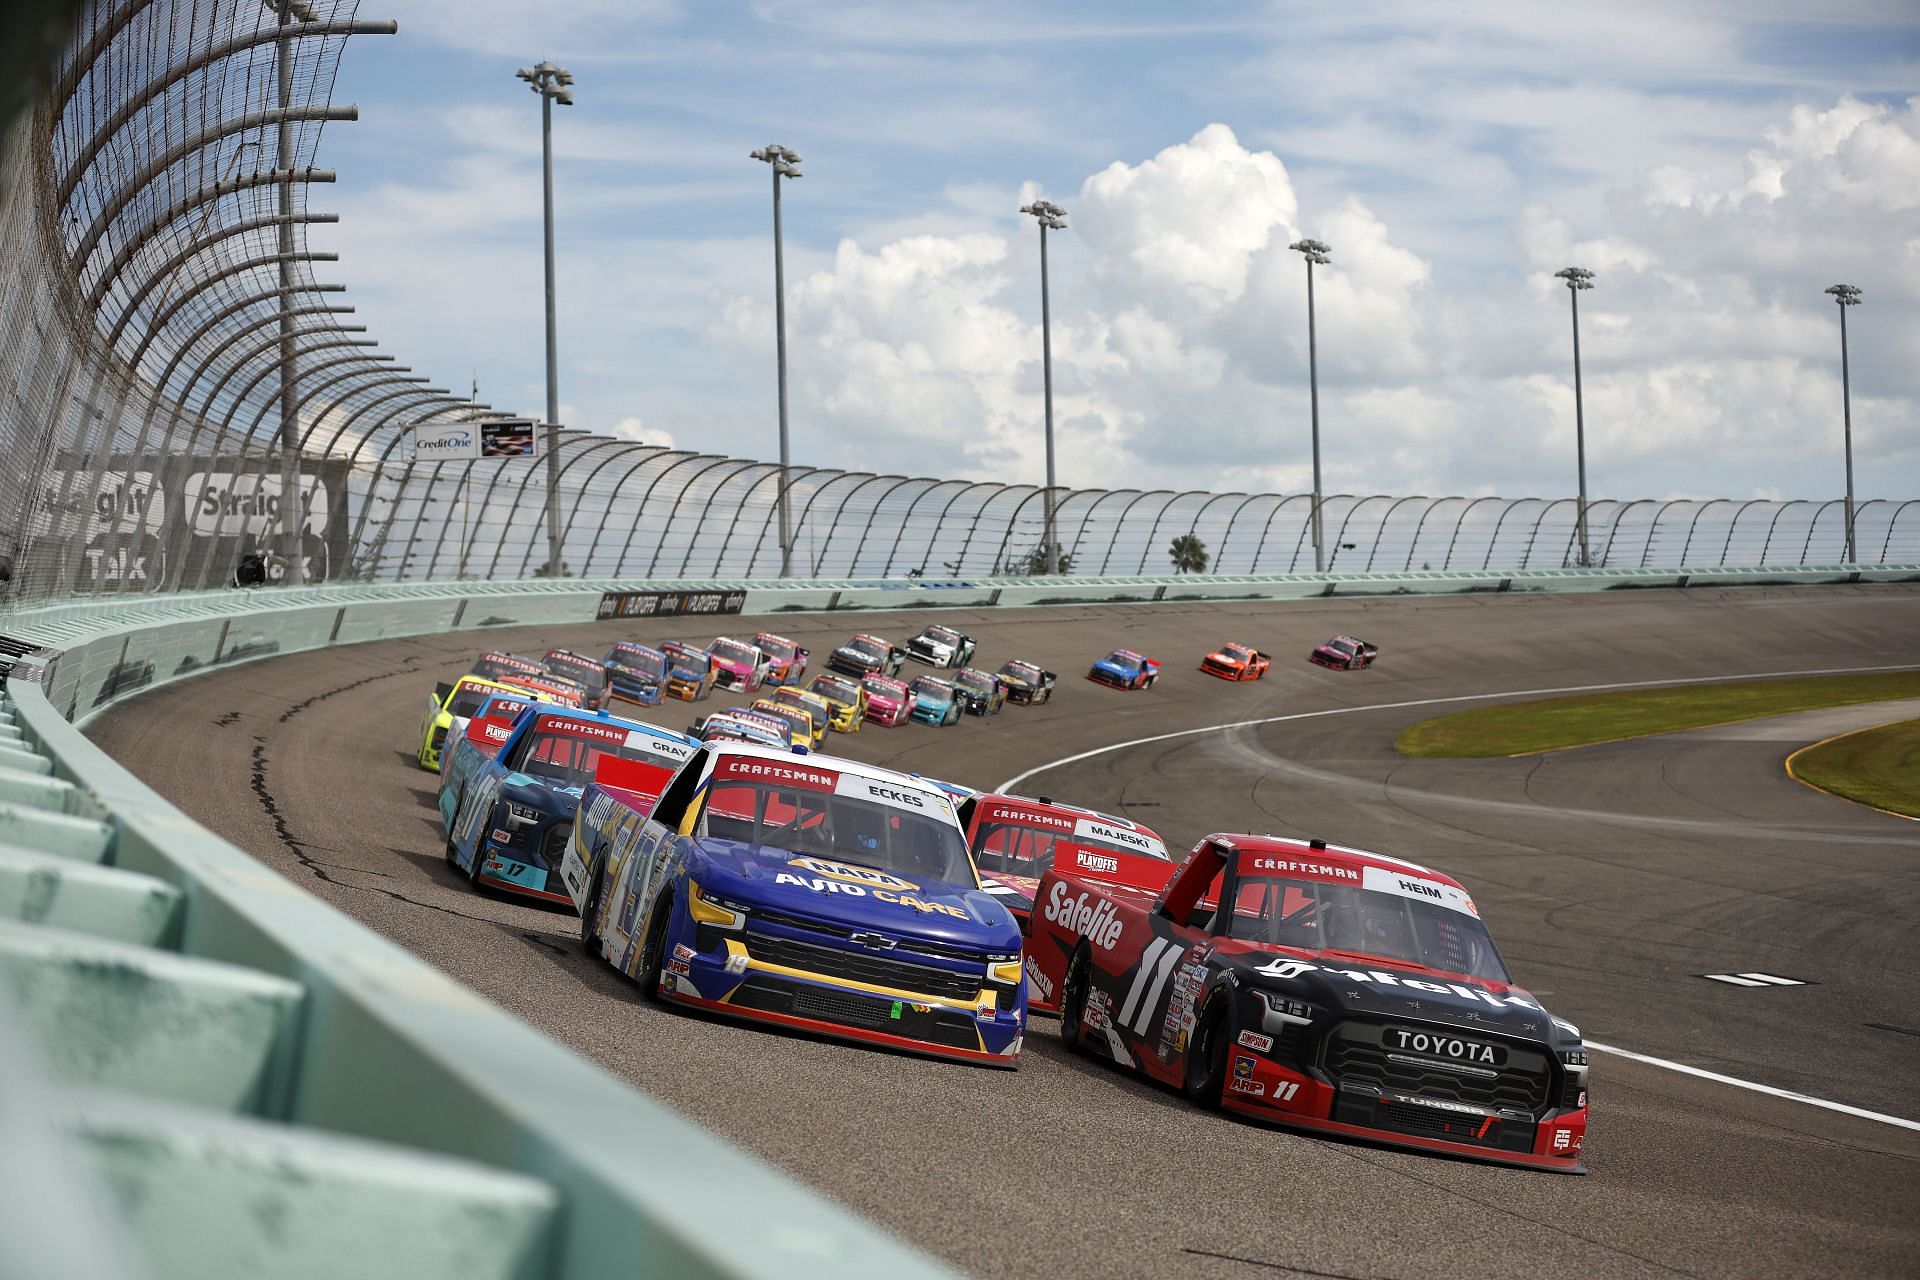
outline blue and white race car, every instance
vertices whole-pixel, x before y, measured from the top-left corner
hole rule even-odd
[[[649,997],[824,1035],[1007,1068],[1017,1066],[1028,1011],[1019,930],[1005,906],[982,889],[950,801],[929,783],[876,766],[722,741],[697,750],[656,799],[597,779],[587,788],[561,874],[582,919],[581,938],[589,953],[634,978]]]
[[[572,905],[558,874],[584,786],[612,765],[630,791],[657,790],[695,747],[685,735],[598,712],[537,705],[511,708],[512,718],[482,715],[473,719],[443,768],[437,803],[446,835],[446,861],[474,884],[544,901]]]

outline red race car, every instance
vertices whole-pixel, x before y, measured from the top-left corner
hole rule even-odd
[[[1349,635],[1341,634],[1318,646],[1310,654],[1310,661],[1330,668],[1348,670],[1371,666],[1378,653],[1378,646],[1363,642]]]
[[[1052,866],[1105,880],[1159,886],[1170,867],[1170,856],[1161,838],[1149,828],[1124,818],[1056,802],[1048,797],[1033,798],[1002,794],[979,794],[961,801],[957,810],[985,888],[1007,906],[1025,933],[1039,878]]]
[[[1200,668],[1202,672],[1231,681],[1259,680],[1267,674],[1271,661],[1269,654],[1255,650],[1250,646],[1229,642],[1203,658]]]
[[[1061,1036],[1070,1047],[1104,1056],[1184,1092],[1196,1102],[1280,1125],[1541,1169],[1578,1173],[1588,1120],[1588,1058],[1577,1027],[1553,1016],[1513,981],[1465,889],[1443,874],[1387,856],[1268,836],[1215,835],[1205,837],[1158,891],[1107,884],[1052,869],[1040,880],[1026,951],[1030,990],[1061,1009]]]

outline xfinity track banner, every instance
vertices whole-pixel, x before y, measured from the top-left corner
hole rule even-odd
[[[292,511],[275,458],[172,458],[151,460],[148,467],[134,467],[129,458],[106,459],[83,469],[62,458],[44,475],[29,536],[38,543],[62,545],[66,574],[74,590],[158,590],[227,586],[241,555],[256,551],[264,557],[269,584],[285,578],[285,528]],[[301,466],[302,551],[306,581],[321,582],[345,569],[349,528],[345,507],[348,465],[344,459],[308,459]]]
[[[692,615],[739,614],[744,606],[747,592],[741,591],[722,592],[608,592],[603,594],[597,614],[598,619]]]

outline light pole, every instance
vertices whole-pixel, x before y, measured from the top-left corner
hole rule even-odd
[[[1329,264],[1331,247],[1319,240],[1304,238],[1289,245],[1290,249],[1303,255],[1307,268],[1307,297],[1308,301],[1310,386],[1313,475],[1313,495],[1311,517],[1316,573],[1325,571],[1323,541],[1322,498],[1322,472],[1317,387],[1317,342],[1315,325],[1314,266]]]
[[[1846,309],[1861,303],[1861,291],[1859,287],[1846,284],[1837,284],[1828,288],[1824,292],[1834,297],[1839,308],[1842,355],[1844,443],[1846,492],[1844,512],[1846,563],[1856,563],[1855,514],[1850,412],[1850,382],[1847,344]]]
[[[1571,299],[1574,367],[1576,402],[1576,440],[1578,491],[1576,515],[1580,568],[1591,567],[1587,511],[1588,503],[1584,448],[1583,400],[1578,322],[1578,292],[1593,288],[1593,273],[1585,268],[1569,267],[1555,273],[1555,277],[1564,281]]]
[[[778,498],[782,578],[791,577],[793,532],[790,524],[789,485],[790,452],[788,414],[787,363],[784,314],[784,285],[781,213],[781,180],[803,177],[798,167],[802,160],[799,154],[779,144],[769,144],[750,153],[750,157],[770,164],[772,177],[774,244],[780,471]]]
[[[1055,491],[1056,481],[1051,378],[1050,323],[1047,246],[1047,231],[1067,229],[1066,210],[1048,201],[1035,201],[1019,210],[1036,218],[1040,235],[1040,266],[1043,320],[1043,372],[1046,472],[1043,499],[1043,556],[1046,575],[1053,576],[1059,573],[1058,545],[1055,528]]]
[[[542,99],[542,127],[545,257],[546,419],[545,443],[547,491],[548,578],[558,578],[562,572],[562,536],[559,518],[559,450],[553,184],[551,133],[552,104],[573,105],[572,73],[544,60],[535,67],[520,69],[517,73]]]

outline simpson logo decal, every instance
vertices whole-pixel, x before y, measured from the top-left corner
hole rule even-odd
[[[1053,998],[1054,985],[1044,974],[1036,958],[1028,956],[1025,962],[1025,971],[1028,982],[1043,1002],[1051,1003]]]
[[[871,889],[884,889],[898,891],[918,890],[919,885],[874,869],[854,866],[812,857],[796,857],[787,864],[830,879]]]
[[[1123,921],[1117,916],[1111,903],[1104,900],[1089,901],[1090,895],[1084,892],[1071,898],[1064,882],[1055,880],[1043,915],[1046,920],[1059,925],[1064,929],[1085,936],[1090,943],[1104,950],[1112,951],[1121,936]]]
[[[1160,841],[1141,832],[1092,818],[1082,818],[1075,823],[1075,835],[1084,840],[1096,840],[1112,846],[1159,858],[1166,857],[1165,847]]]
[[[744,756],[722,756],[711,775],[714,780],[738,778],[810,790],[830,792],[835,790],[840,775],[835,772]]]
[[[1478,918],[1477,911],[1470,897],[1462,890],[1454,886],[1431,880],[1409,873],[1369,866],[1364,869],[1363,885],[1364,889],[1432,903]]]
[[[1249,1030],[1242,1030],[1237,1037],[1237,1043],[1242,1046],[1263,1053],[1270,1052],[1274,1044],[1273,1037]]]

